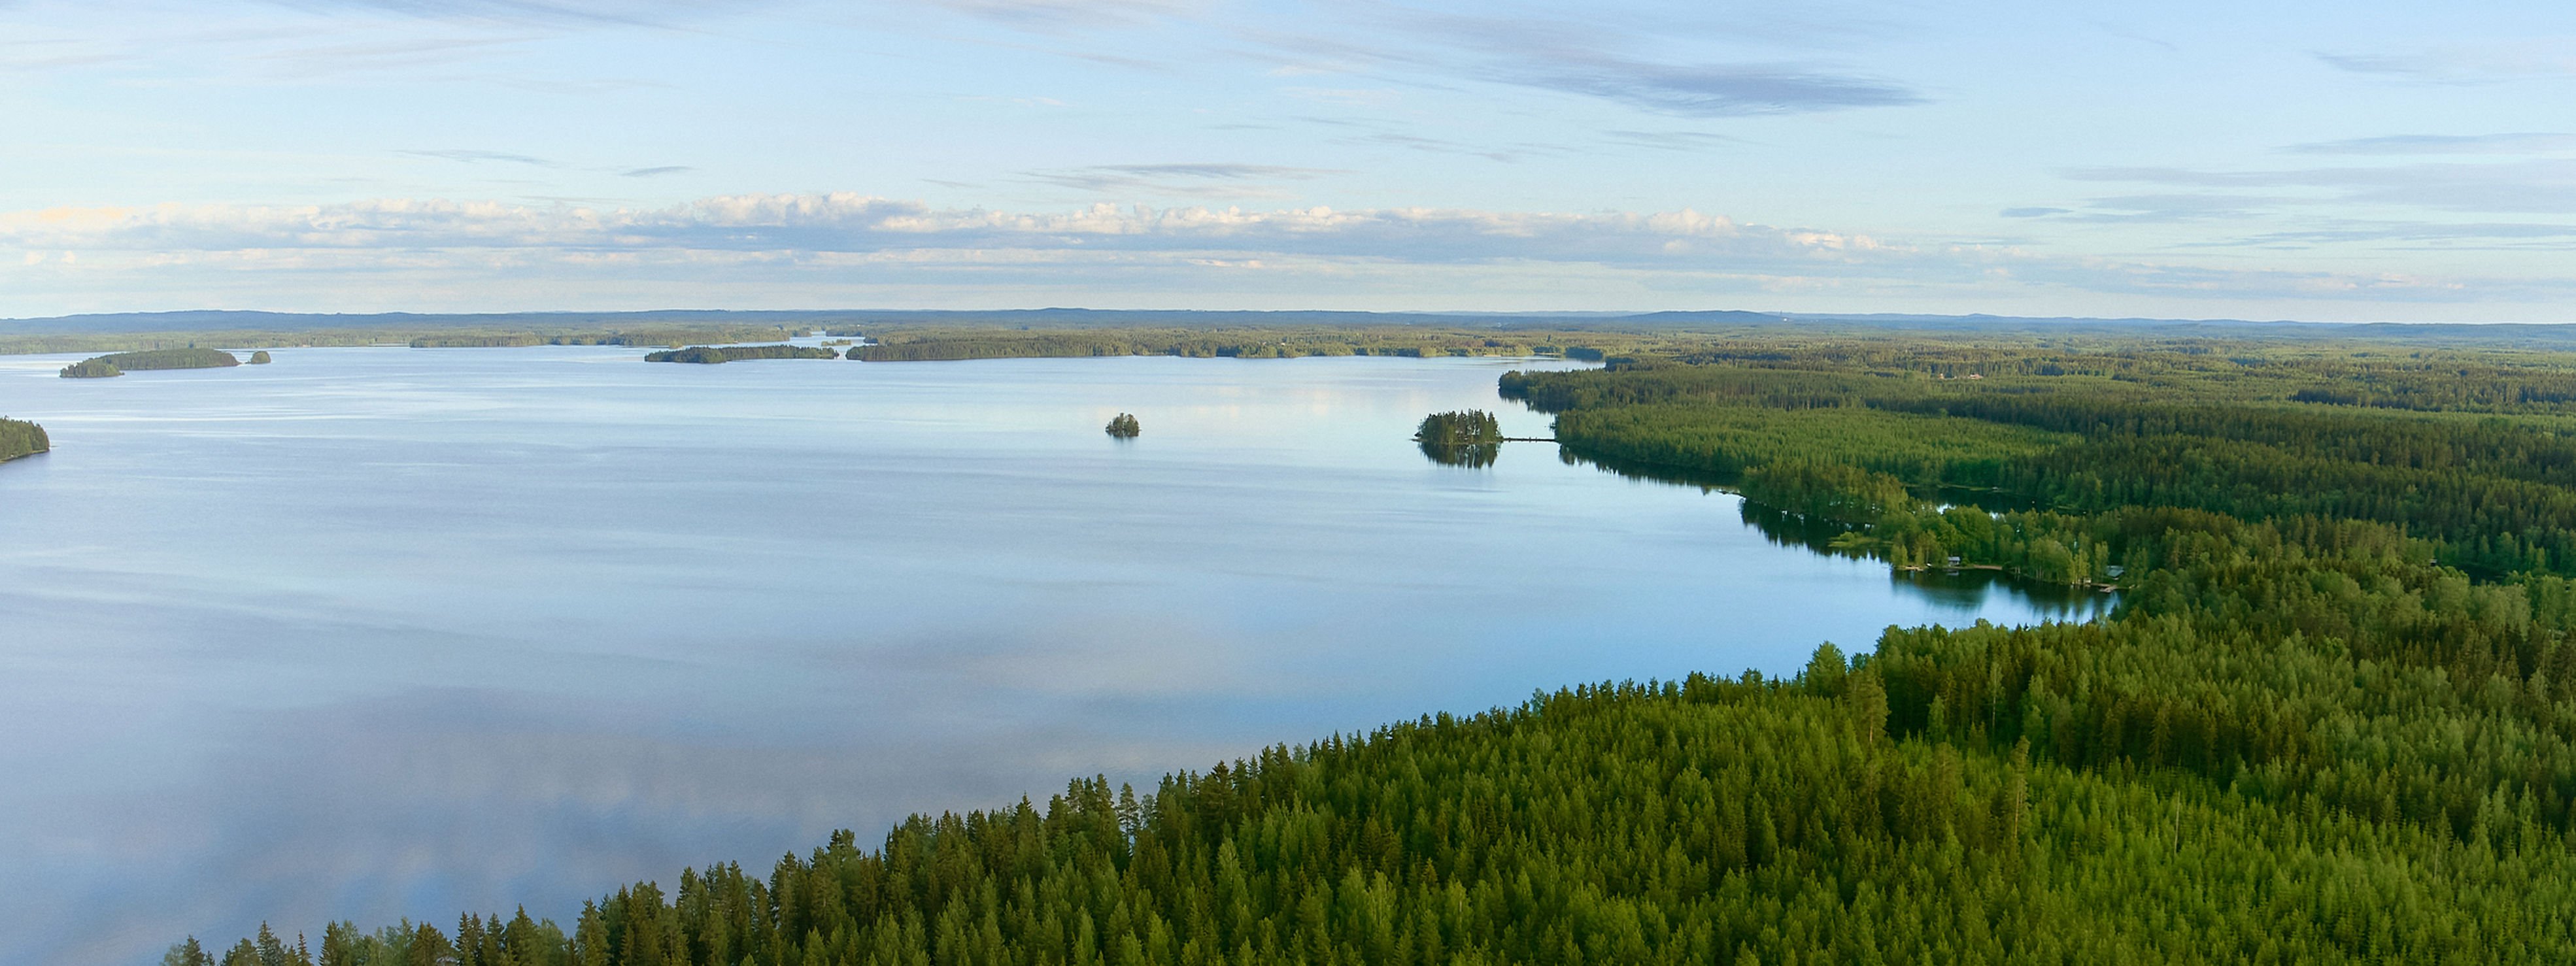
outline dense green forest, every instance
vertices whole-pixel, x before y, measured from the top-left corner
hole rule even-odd
[[[480,325],[394,324],[366,327],[321,327],[288,329],[228,328],[181,331],[102,332],[42,331],[0,334],[0,353],[20,354],[149,350],[209,344],[326,347],[405,345],[423,347],[581,345],[668,346],[713,343],[745,343],[784,339],[795,333],[776,325],[738,324],[682,324],[642,321],[612,326],[570,322],[501,328]]]
[[[1666,346],[1590,371],[1509,375],[1502,392],[1553,414],[1569,455],[1734,482],[1752,505],[1832,530],[1834,550],[1912,566],[1994,566],[2053,583],[2118,587],[2111,615],[2085,624],[1889,628],[1869,654],[1822,648],[1796,676],[1732,675],[1563,688],[1484,715],[1440,715],[1172,775],[1142,793],[1092,778],[1042,802],[910,820],[867,849],[850,833],[762,870],[722,864],[616,890],[561,920],[468,914],[451,925],[326,926],[316,948],[269,932],[221,950],[175,947],[173,964],[920,964],[2252,962],[2560,963],[2576,959],[2576,417],[2576,356],[2511,346],[1954,334],[1788,334]]]
[[[726,362],[765,359],[836,359],[841,357],[839,352],[832,349],[781,344],[765,345],[712,347],[708,346],[692,346],[687,348],[649,353],[644,359],[648,362],[719,364]]]
[[[1482,445],[1502,442],[1503,438],[1497,418],[1491,413],[1480,409],[1428,414],[1419,424],[1413,439],[1428,444],[1454,446]]]
[[[682,328],[647,328],[628,330],[522,331],[494,330],[449,331],[410,337],[407,344],[414,348],[457,348],[522,347],[550,345],[637,346],[678,346],[689,343],[732,343],[782,339],[796,333],[774,326],[737,325]]]
[[[142,371],[229,367],[241,365],[240,360],[229,352],[193,347],[134,351],[104,355],[73,364],[62,370],[61,375],[67,378],[89,378],[118,376],[128,371]]]
[[[127,372],[138,371],[232,367],[241,364],[239,359],[230,352],[213,349],[187,347],[124,352],[105,355],[97,359]]]
[[[1023,331],[985,328],[931,328],[878,330],[875,344],[855,347],[848,357],[865,361],[933,361],[998,358],[1160,355],[1205,358],[1287,358],[1315,356],[1383,355],[1408,357],[1469,356],[1518,356],[1581,353],[1600,359],[1603,350],[1592,348],[1565,349],[1559,344],[1569,339],[1605,340],[1622,347],[1656,342],[1645,335],[1398,326],[1304,327],[1184,328],[1164,329],[1112,328]]]
[[[50,440],[42,426],[31,422],[4,418],[0,418],[0,462],[50,451]]]
[[[1495,415],[1482,409],[1429,414],[1421,421],[1413,438],[1426,457],[1446,465],[1480,468],[1492,465],[1499,458],[1500,444],[1504,439]]]

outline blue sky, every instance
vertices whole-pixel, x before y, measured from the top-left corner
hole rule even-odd
[[[2229,3],[1240,3],[1223,0],[922,0],[690,3],[649,0],[0,1],[0,316],[200,307],[321,311],[1042,306],[1448,310],[1746,309],[2395,320],[2576,321],[2576,11],[2557,3]]]

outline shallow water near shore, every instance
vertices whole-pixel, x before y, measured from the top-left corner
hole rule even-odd
[[[285,933],[515,908],[568,923],[588,896],[719,860],[759,869],[846,826],[867,843],[908,812],[998,807],[1095,773],[1129,781],[1436,711],[1474,712],[1574,682],[1797,670],[1820,640],[1864,650],[1885,625],[2086,618],[2105,597],[2038,593],[1980,575],[1892,575],[1884,565],[1828,556],[1750,523],[1733,495],[1568,464],[1549,443],[1507,442],[1489,467],[1440,466],[1407,438],[1425,412],[1498,409],[1506,436],[1547,436],[1547,418],[1495,398],[1495,377],[1541,360],[1123,358],[880,364],[807,360],[652,366],[637,348],[279,349],[271,366],[56,379],[70,356],[0,357],[0,413],[44,423],[57,451],[0,468],[0,786],[1,964],[142,963],[186,933],[223,945],[269,921]],[[1122,442],[1101,429],[1119,411],[1138,415],[1143,435]]]

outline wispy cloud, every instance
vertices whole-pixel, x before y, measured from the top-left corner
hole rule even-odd
[[[1717,146],[1744,143],[1743,139],[1709,132],[1689,131],[1647,131],[1614,129],[1602,132],[1606,138],[1635,145],[1662,150],[1686,151],[1699,150]]]
[[[535,38],[524,33],[475,33],[444,36],[418,36],[354,42],[292,45],[246,57],[246,62],[265,65],[277,73],[288,78],[309,78],[355,72],[396,71],[433,67],[447,67],[480,59],[503,49]]]
[[[1516,83],[1621,102],[1644,109],[1687,116],[1716,117],[1811,112],[1863,107],[1901,106],[1925,103],[1926,99],[1906,86],[1868,77],[1830,73],[1797,65],[1671,65],[1602,56],[1587,58],[1562,58],[1554,64],[1501,68],[1497,75]]]
[[[2398,52],[2317,52],[2318,60],[2338,69],[2355,73],[2430,83],[2486,83],[2519,79],[2576,77],[2576,49],[2567,37],[2469,44],[2450,44]]]
[[[1202,5],[1188,0],[925,0],[931,4],[1016,27],[1049,32],[1131,26],[1192,13]]]
[[[1268,182],[1309,180],[1347,172],[1341,170],[1235,163],[1116,164],[1026,173],[1033,180],[1095,193],[1121,192],[1135,194],[1225,197],[1276,197],[1282,193],[1262,184]]]
[[[2113,167],[2078,169],[2064,173],[2074,180],[2138,183],[2210,189],[2295,189],[2308,192],[2307,202],[2363,203],[2466,212],[2545,214],[2576,211],[2576,158],[2534,158],[2483,163],[2429,162],[2395,165],[2230,171],[2166,167]]]
[[[2283,149],[2289,153],[2374,156],[2389,155],[2519,155],[2556,153],[2576,151],[2576,134],[2549,132],[2521,132],[2471,135],[2393,135],[2291,145]]]
[[[731,0],[722,4],[691,3],[684,0],[278,0],[283,5],[311,10],[350,9],[374,10],[428,19],[566,25],[613,25],[667,27],[710,16],[774,5],[766,0]]]
[[[1417,288],[1425,271],[1508,270],[1523,279],[1610,271],[1697,287],[1883,290],[2052,288],[2192,297],[2293,296],[2460,300],[2512,286],[2465,287],[2460,280],[2356,273],[2260,270],[2043,256],[2008,247],[1891,241],[1849,232],[1753,225],[1688,210],[1581,214],[1425,208],[1259,210],[1098,205],[1053,213],[950,208],[845,193],[712,197],[665,208],[635,209],[391,200],[320,206],[177,205],[0,212],[0,249],[84,252],[80,270],[144,272],[256,270],[262,277],[437,272],[443,276],[579,278],[645,272],[660,282],[732,280],[778,274],[827,279],[853,272],[923,283],[951,276],[1109,286],[1108,273],[1146,273],[1167,279],[1209,272],[1259,272],[1278,277],[1346,277],[1359,273]]]
[[[2334,220],[2319,227],[2257,234],[2224,241],[2224,245],[2272,247],[2366,244],[2422,250],[2560,251],[2576,249],[2576,224],[2511,222],[2437,223],[2389,221],[2378,222]]]
[[[420,149],[399,152],[406,155],[470,163],[487,162],[500,162],[545,167],[557,167],[556,162],[543,158],[523,154],[471,149]]]
[[[620,176],[632,178],[648,178],[697,170],[693,166],[670,165],[661,166],[645,167],[631,169],[620,172]]]

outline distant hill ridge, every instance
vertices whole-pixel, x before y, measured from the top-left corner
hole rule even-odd
[[[1726,310],[1634,312],[1423,312],[1086,309],[1053,307],[999,310],[747,310],[681,309],[599,312],[433,313],[309,313],[215,310],[83,314],[0,320],[0,336],[63,336],[144,333],[281,333],[386,330],[388,334],[446,330],[502,331],[743,326],[816,327],[999,326],[1031,328],[1321,326],[1429,326],[1619,330],[1634,331],[1780,325],[1830,325],[1901,330],[2107,332],[2134,334],[2143,328],[2185,336],[2309,335],[2337,337],[2403,337],[2499,341],[2576,342],[2576,327],[2552,323],[2365,323],[2276,320],[2054,317],[1985,315],[1784,313]]]

